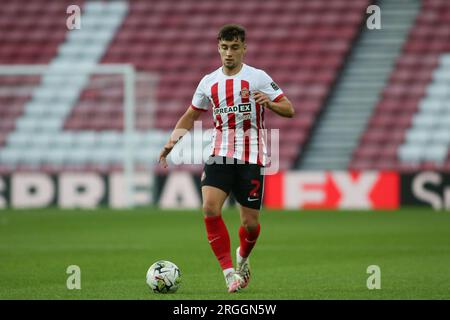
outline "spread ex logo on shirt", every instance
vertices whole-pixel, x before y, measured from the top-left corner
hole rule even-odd
[[[238,104],[238,105],[214,109],[214,115],[221,114],[232,113],[241,112],[239,113],[244,113],[251,112],[251,103],[245,103],[241,104]]]

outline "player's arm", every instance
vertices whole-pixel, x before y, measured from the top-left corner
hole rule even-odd
[[[273,111],[279,115],[285,117],[291,118],[294,116],[295,112],[291,102],[289,101],[287,97],[283,96],[280,100],[276,101],[271,101],[267,95],[263,93],[258,91],[253,94],[253,96],[256,102],[257,103]]]
[[[190,106],[177,122],[175,127],[169,138],[168,142],[165,145],[161,151],[159,157],[159,162],[164,167],[162,168],[167,168],[167,162],[166,158],[171,151],[175,145],[193,126],[195,121],[199,118],[202,113],[199,109],[195,109]]]

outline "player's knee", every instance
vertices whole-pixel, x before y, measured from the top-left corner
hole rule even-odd
[[[249,232],[250,232],[257,229],[259,223],[258,218],[254,217],[245,217],[242,221],[242,226]]]
[[[203,205],[203,212],[205,216],[215,216],[220,215],[220,209],[216,204],[209,202],[205,202]]]

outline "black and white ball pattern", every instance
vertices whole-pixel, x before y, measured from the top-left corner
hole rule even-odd
[[[156,293],[175,293],[180,286],[181,282],[181,273],[178,267],[172,262],[163,260],[160,260],[151,265],[147,272],[146,281],[152,291]]]

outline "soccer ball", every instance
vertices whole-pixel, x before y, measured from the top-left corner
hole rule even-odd
[[[151,290],[156,293],[175,293],[180,286],[181,282],[181,273],[178,267],[172,262],[163,260],[160,260],[151,265],[147,272],[146,281]]]

